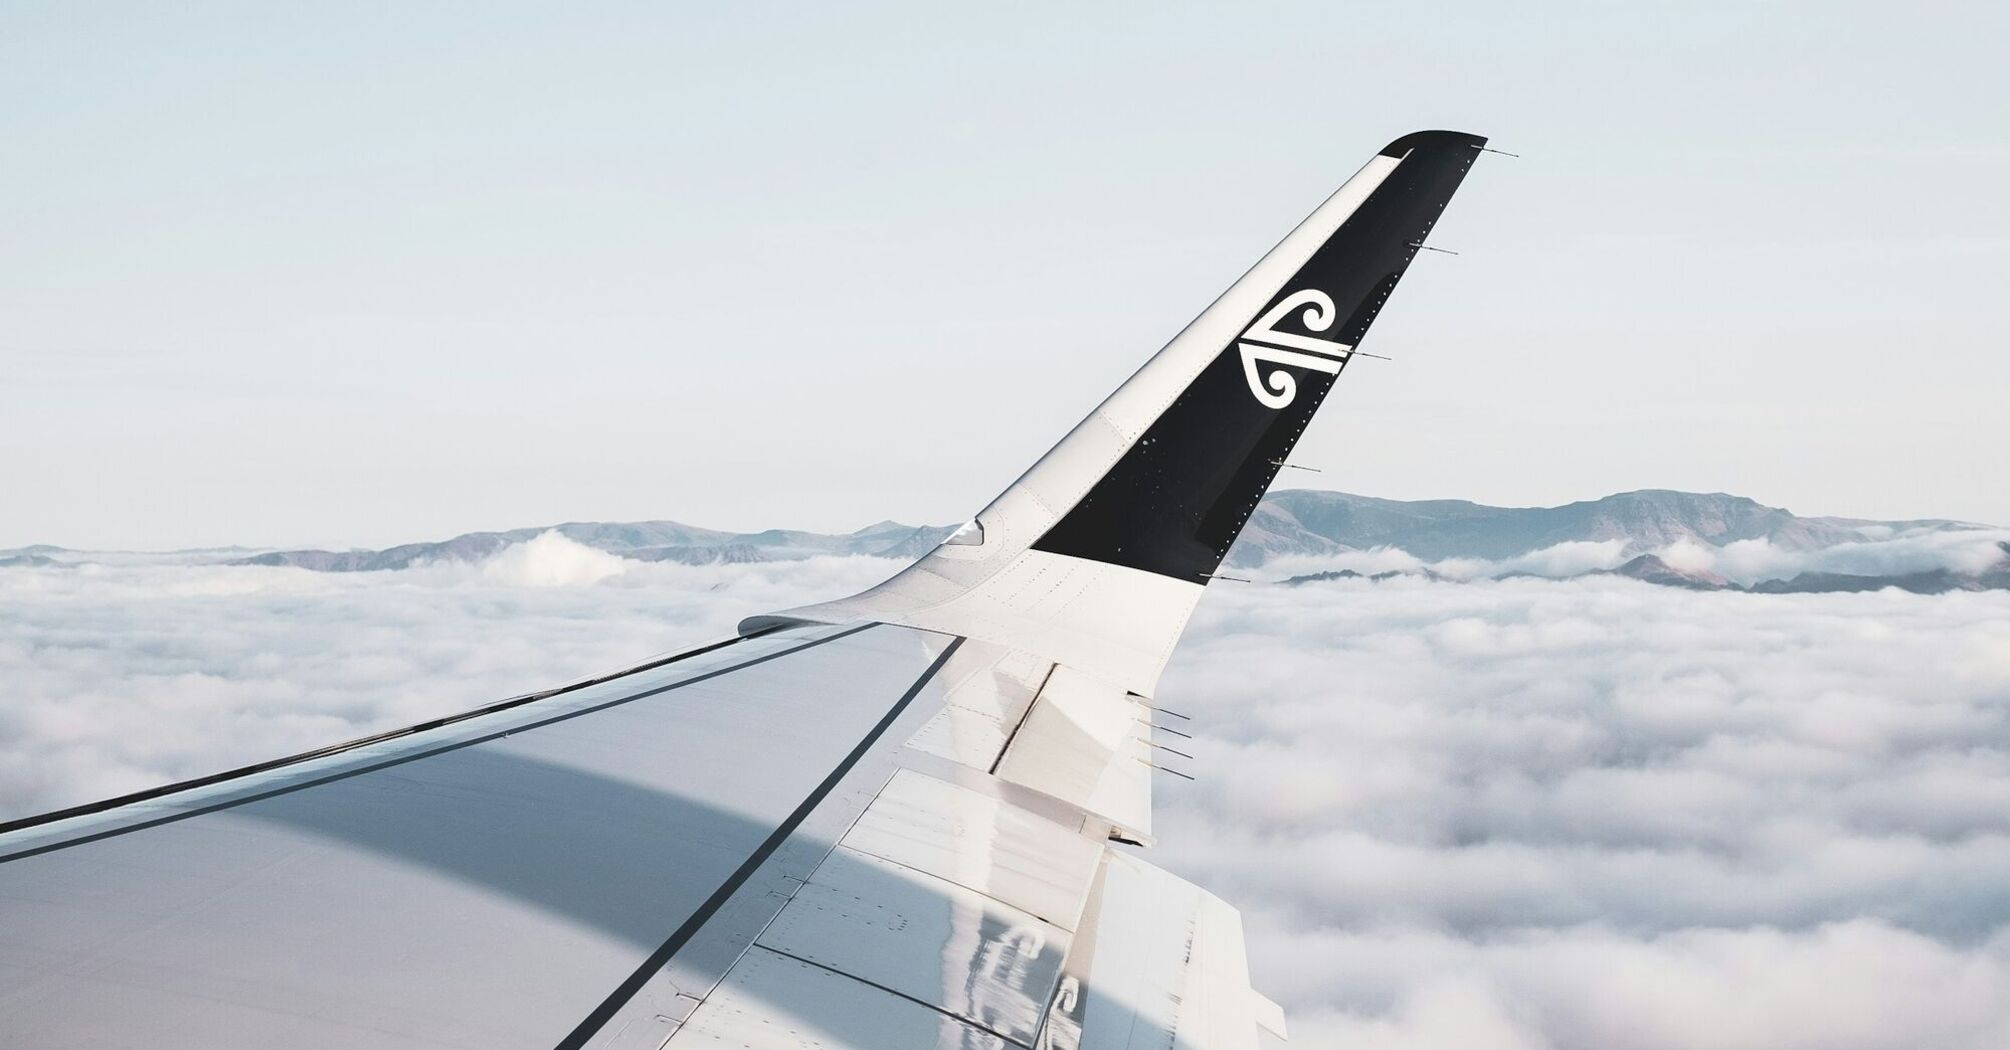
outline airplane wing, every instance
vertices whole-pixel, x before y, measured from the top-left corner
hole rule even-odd
[[[311,753],[0,827],[0,1044],[16,1047],[557,1048],[1246,1048],[1285,1031],[1281,1011],[1250,988],[1238,913],[1212,895],[1143,861],[1134,846],[1151,843],[1151,778],[1184,762],[1178,720],[1152,706],[1159,675],[1205,585],[1485,143],[1477,136],[1432,130],[1392,142],[956,536],[880,586],[847,599],[748,619],[739,637],[620,673]]]

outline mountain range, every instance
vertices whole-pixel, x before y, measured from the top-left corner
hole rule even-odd
[[[1995,541],[2001,556],[1995,563],[1971,573],[1943,567],[1901,572],[1855,573],[1811,571],[1744,584],[1707,570],[1677,568],[1655,554],[1641,554],[1614,568],[1586,570],[1541,578],[1562,579],[1602,576],[1626,577],[1657,585],[1697,591],[1734,591],[1759,594],[1821,593],[1860,593],[1893,588],[1917,594],[1940,594],[1959,591],[2010,590],[2010,541]],[[1278,582],[1292,586],[1348,579],[1366,579],[1375,583],[1409,576],[1437,580],[1457,580],[1429,569],[1404,569],[1365,573],[1347,568],[1290,576]],[[1520,572],[1491,577],[1498,579],[1538,576],[1533,573]]]
[[[1737,495],[1644,489],[1553,507],[1497,507],[1459,500],[1398,501],[1324,490],[1283,490],[1265,498],[1227,558],[1228,569],[1252,571],[1283,558],[1322,558],[1376,550],[1402,551],[1412,560],[1395,574],[1435,576],[1428,564],[1460,559],[1501,564],[1569,544],[1599,544],[1604,563],[1542,573],[1551,576],[1614,574],[1668,586],[1765,592],[1867,590],[1890,586],[1923,592],[2010,587],[2010,565],[2003,561],[1968,572],[1945,566],[1908,567],[1856,573],[1812,569],[1775,579],[1735,582],[1709,569],[1670,562],[1669,548],[1721,549],[1741,541],[1763,541],[1775,552],[1817,552],[1953,533],[1971,533],[1975,542],[1996,542],[2010,559],[2010,547],[1988,535],[1992,527],[1944,519],[1894,521],[1802,516]],[[628,559],[693,565],[784,561],[829,555],[916,559],[945,538],[955,526],[914,526],[886,520],[842,535],[781,529],[741,534],[664,520],[627,523],[584,522],[476,533],[382,549],[245,551],[233,548],[201,553],[200,562],[287,567],[334,572],[397,570],[432,562],[476,562],[547,532]],[[0,553],[0,567],[58,567],[78,560],[76,552],[39,545]],[[1364,574],[1340,569],[1288,577],[1283,582],[1301,584]],[[1512,565],[1486,575],[1515,575]]]
[[[752,533],[735,533],[696,527],[669,520],[628,523],[573,522],[550,526],[465,534],[442,541],[405,544],[381,550],[307,550],[271,551],[231,560],[231,564],[301,567],[321,571],[374,571],[402,569],[424,562],[482,560],[513,544],[525,542],[547,532],[556,532],[577,543],[637,561],[663,561],[694,565],[797,560],[820,555],[868,556],[911,559],[921,556],[954,531],[955,526],[910,526],[886,520],[843,535],[776,529]]]
[[[1259,507],[1229,556],[1231,566],[1254,567],[1282,554],[1327,554],[1389,546],[1430,562],[1449,558],[1510,559],[1569,542],[1623,541],[1640,552],[1661,549],[1683,541],[1716,547],[1739,541],[1764,539],[1786,550],[1813,550],[1882,535],[1985,527],[1951,520],[1878,521],[1835,517],[1805,517],[1740,496],[1643,489],[1554,507],[1516,508],[1490,506],[1459,500],[1398,501],[1321,490],[1286,490],[1271,494]]]

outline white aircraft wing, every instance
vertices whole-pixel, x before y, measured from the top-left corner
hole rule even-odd
[[[534,1048],[1248,1048],[1285,1029],[1280,1010],[1250,988],[1238,914],[1217,898],[1141,860],[1135,846],[1150,844],[1152,776],[1185,764],[1178,720],[1151,705],[1160,672],[1207,582],[1483,145],[1478,136],[1423,131],[1390,144],[958,535],[879,587],[845,600],[749,619],[737,638],[627,671],[361,741],[0,827],[0,1045],[15,1047]]]

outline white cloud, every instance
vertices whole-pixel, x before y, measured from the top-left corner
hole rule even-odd
[[[1214,588],[1169,669],[1160,702],[1199,718],[1195,783],[1162,779],[1155,858],[1246,910],[1257,983],[1291,1010],[1296,1045],[1395,1047],[1996,1047],[2010,1039],[2010,592],[1760,596],[1672,590],[1613,578],[1434,583],[1419,579]],[[890,573],[886,560],[823,558],[786,564],[696,567],[623,561],[548,536],[481,563],[351,575],[133,560],[82,569],[0,569],[0,812],[17,814],[86,800],[393,726],[613,667],[729,632],[741,615],[857,591]],[[1551,566],[1610,556],[1589,546],[1551,555]]]
[[[1266,560],[1262,567],[1264,576],[1278,578],[1318,572],[1350,570],[1366,576],[1389,572],[1416,572],[1428,568],[1441,572],[1450,566],[1450,562],[1430,563],[1399,549],[1388,547],[1348,551],[1327,555],[1287,555]],[[1474,562],[1480,566],[1488,563]]]
[[[1867,530],[1866,539],[1808,551],[1777,546],[1767,539],[1741,540],[1719,547],[1686,539],[1651,552],[1678,570],[1715,573],[1745,585],[1812,572],[1858,575],[1900,575],[1945,569],[1964,574],[1976,574],[2008,558],[2001,544],[2010,541],[2010,529],[1969,529],[1949,531],[1917,530],[1899,534],[1884,526]],[[1351,570],[1366,576],[1389,572],[1428,573],[1461,581],[1520,575],[1560,578],[1616,568],[1638,553],[1625,540],[1569,541],[1508,559],[1448,558],[1431,563],[1396,548],[1381,547],[1326,555],[1285,555],[1263,563],[1264,576],[1273,579],[1330,571]]]
[[[1895,575],[1946,569],[1969,574],[1979,572],[2003,560],[2006,554],[1999,544],[2010,539],[2010,531],[1995,529],[1951,531],[1915,531],[1805,551],[1788,551],[1763,539],[1738,541],[1721,548],[1705,548],[1703,554],[1710,568],[1738,582],[1750,583],[1769,578],[1786,578],[1801,572],[1829,572],[1859,575]]]
[[[1159,858],[1249,910],[1256,979],[1290,1008],[1310,1046],[1994,1046],[2010,1026],[2010,593],[1762,596],[1674,591],[1616,578],[1435,584],[1416,580],[1214,589],[1168,672],[1160,701],[1201,719],[1196,783],[1160,781]]]
[[[1944,569],[1974,575],[2006,558],[2000,543],[2010,539],[2010,531],[1994,529],[1895,532],[1888,527],[1865,528],[1866,539],[1813,550],[1795,550],[1777,546],[1767,539],[1744,540],[1717,547],[1685,541],[1655,553],[1676,568],[1694,571],[1713,571],[1743,585],[1812,571],[1858,575],[1899,575]]]
[[[157,557],[62,569],[0,569],[0,814],[19,815],[69,805],[310,748],[586,676],[731,633],[739,617],[869,587],[891,573],[895,563],[874,559],[815,558],[783,565],[701,566],[627,562],[550,534],[477,564],[436,564],[399,572],[339,574],[284,568],[191,565]]]
[[[1620,539],[1599,541],[1570,541],[1539,550],[1499,563],[1498,574],[1523,573],[1548,577],[1562,577],[1615,567],[1627,560],[1627,541]]]
[[[506,585],[545,587],[593,584],[625,572],[633,563],[615,555],[576,542],[555,531],[547,531],[527,542],[511,545],[482,562],[481,571],[486,579]]]
[[[1999,1048],[2010,1038],[2010,943],[2000,936],[1974,947],[1955,947],[1878,921],[1850,919],[1795,932],[1771,928],[1697,929],[1641,938],[1598,926],[1519,930],[1475,940],[1417,927],[1302,933],[1271,928],[1252,922],[1253,948],[1284,958],[1298,995],[1327,1000],[1294,1016],[1294,1045],[1423,1048],[1455,1047],[1770,1050],[1894,1047]]]

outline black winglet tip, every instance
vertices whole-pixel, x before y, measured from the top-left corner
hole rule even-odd
[[[1410,133],[1394,140],[1380,151],[1380,156],[1401,159],[1414,149],[1421,147],[1456,147],[1476,150],[1484,147],[1487,141],[1486,137],[1469,133],[1445,130],[1427,130]]]

